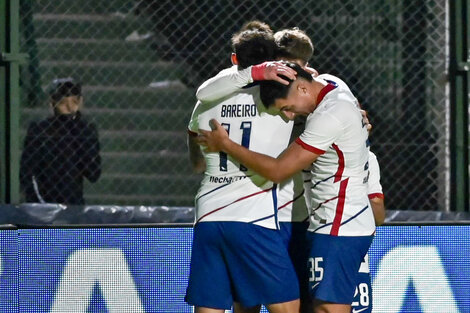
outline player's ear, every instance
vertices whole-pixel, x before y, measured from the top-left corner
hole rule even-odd
[[[298,82],[297,80],[297,91],[302,94],[306,94],[308,93],[308,89],[305,83],[304,82],[299,80]]]
[[[231,56],[231,61],[233,65],[238,65],[238,61],[237,56],[235,53],[232,53]]]

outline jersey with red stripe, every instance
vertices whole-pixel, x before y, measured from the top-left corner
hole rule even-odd
[[[217,221],[234,221],[251,223],[261,226],[274,229],[278,228],[277,213],[277,188],[272,182],[251,171],[223,152],[219,153],[203,153],[206,163],[206,170],[195,200],[196,212],[196,222]],[[232,140],[254,151],[276,157],[287,147],[292,127],[292,122],[284,121],[279,115],[269,115],[259,98],[259,87],[243,88],[220,101],[208,102],[198,102],[194,108],[188,128],[191,132],[196,132],[200,129],[210,130],[209,120],[215,118],[228,132]]]
[[[296,141],[301,147],[320,155],[311,167],[310,187],[309,194],[310,224],[309,231],[325,234],[344,236],[368,236],[373,234],[375,230],[373,213],[369,203],[367,187],[369,151],[366,142],[368,138],[368,134],[360,112],[357,100],[344,83],[340,84],[331,81],[322,91],[323,97],[314,112],[308,116],[305,130]]]
[[[376,197],[380,198],[384,198],[382,187],[380,180],[380,169],[378,161],[376,156],[373,152],[369,151],[369,174],[367,187],[368,189],[368,194],[369,200]],[[312,183],[311,178],[312,176],[310,171],[304,170],[302,173],[304,178],[305,198],[307,203],[307,207],[311,207],[311,203],[312,195],[311,196],[312,188]]]
[[[203,83],[198,89],[196,94],[198,99],[203,102],[214,101],[227,97],[238,91],[243,87],[253,82],[251,75],[251,66],[245,69],[239,70],[237,66],[233,66],[230,68],[224,69],[215,76]],[[288,179],[278,185],[278,220],[282,222],[299,222],[308,220],[308,211],[305,202],[302,177],[300,173],[292,179]],[[278,132],[276,137],[280,136],[284,139],[285,134],[280,134],[281,129],[277,129]],[[258,95],[259,88],[255,87],[256,95]],[[291,132],[290,128],[285,132]],[[298,129],[302,126],[303,131],[303,125],[300,125]]]

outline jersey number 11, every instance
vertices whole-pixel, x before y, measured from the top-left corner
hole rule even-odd
[[[241,122],[240,129],[242,129],[242,136],[241,145],[247,148],[249,148],[251,132],[252,122],[249,121]],[[223,152],[219,152],[219,159],[220,157],[219,165],[220,171],[227,171],[227,154]],[[222,128],[223,126],[229,135],[230,135],[230,124],[226,123],[222,123]],[[239,167],[241,171],[247,171],[247,169],[244,165],[240,164],[240,167]]]

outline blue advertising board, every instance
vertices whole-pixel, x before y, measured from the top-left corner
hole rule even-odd
[[[437,313],[470,312],[470,226],[389,226],[387,227],[379,227],[369,254],[372,280],[374,312],[388,313],[397,312]]]
[[[0,312],[18,312],[18,258],[17,252],[18,244],[18,233],[16,229],[1,229],[0,232]]]
[[[56,228],[0,230],[1,249],[0,312],[112,312],[181,313],[194,311],[183,301],[189,270],[192,228],[129,227],[125,228]],[[470,312],[470,226],[383,226],[378,228],[375,240],[369,252],[373,291],[374,312],[394,312],[433,313]]]

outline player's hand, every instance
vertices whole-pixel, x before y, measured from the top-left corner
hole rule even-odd
[[[367,111],[361,109],[360,111],[363,119],[363,124],[366,125],[366,128],[369,133],[371,132],[372,128],[372,123],[371,125],[367,115]]]
[[[311,67],[305,66],[303,69],[314,77],[317,77],[319,74],[317,70]]]
[[[279,76],[281,75],[291,80],[296,80],[296,71],[289,67],[285,65],[285,63],[278,61],[269,61],[256,65],[252,66],[252,77],[254,81],[265,80],[273,80],[285,85],[287,85],[291,82]]]
[[[199,134],[197,138],[196,137],[196,142],[200,145],[204,147],[203,151],[207,153],[210,152],[216,152],[223,151],[226,143],[230,140],[227,132],[214,118],[209,121],[210,128],[211,126],[212,131],[202,130],[204,129],[199,129]]]

